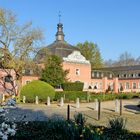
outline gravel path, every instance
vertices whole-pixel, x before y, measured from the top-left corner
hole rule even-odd
[[[56,104],[52,104],[49,106],[47,106],[43,104],[36,105],[34,104],[18,104],[17,107],[9,108],[8,107],[8,112],[6,116],[12,121],[12,120],[21,121],[31,121],[38,120],[42,121],[46,120],[50,117],[63,116],[65,119],[67,115],[67,104],[63,104],[65,105],[62,107],[61,107]],[[76,108],[76,105],[73,103],[70,104],[70,113],[71,111],[70,117],[73,118],[73,116],[76,112],[80,112],[84,114],[87,119],[87,123],[91,123],[97,125],[107,125],[108,121],[110,118],[114,118],[115,116],[119,116],[119,113],[116,113],[115,110],[115,101],[106,101],[101,103],[101,118],[98,122],[97,119],[97,111],[94,110],[95,106],[95,103],[82,103],[80,104],[80,108]],[[122,116],[126,119],[126,128],[132,131],[139,131],[140,133],[140,108],[137,107],[137,105],[140,99],[132,99],[130,100],[124,100],[122,101],[123,107],[123,112]]]

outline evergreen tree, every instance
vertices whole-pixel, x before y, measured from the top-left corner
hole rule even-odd
[[[62,66],[62,62],[61,58],[55,55],[50,55],[47,59],[47,61],[45,65],[45,69],[42,72],[41,76],[41,80],[46,82],[53,86],[53,87],[57,87],[57,86],[62,84],[62,83],[67,81],[67,78],[66,77],[68,73],[68,70],[63,70]]]

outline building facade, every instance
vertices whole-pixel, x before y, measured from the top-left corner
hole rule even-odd
[[[94,92],[105,92],[109,90],[113,91],[116,93],[121,91],[122,92],[139,92],[140,90],[140,66],[113,67],[107,68],[95,69],[91,69],[91,65],[89,61],[82,55],[78,49],[71,45],[66,42],[64,38],[65,36],[63,32],[63,24],[59,23],[57,26],[56,40],[51,44],[46,47],[42,50],[39,51],[37,57],[39,60],[43,59],[43,53],[44,49],[48,49],[51,53],[52,54],[56,55],[62,58],[63,62],[63,67],[66,71],[67,68],[69,71],[68,77],[69,81],[73,82],[78,81],[84,82],[84,90],[86,90]]]
[[[91,65],[89,60],[86,60],[86,59],[80,52],[77,48],[71,45],[65,41],[65,36],[63,32],[63,26],[62,22],[57,24],[57,29],[56,38],[54,42],[46,47],[45,47],[39,51],[38,52],[35,59],[36,62],[40,68],[41,70],[43,67],[42,61],[46,55],[46,51],[49,51],[50,54],[56,55],[62,58],[63,62],[62,64],[64,70],[69,70],[68,77],[69,81],[74,82],[75,82],[79,81],[84,83],[84,90],[98,93],[99,92],[113,91],[113,92],[117,93],[121,91],[122,92],[140,92],[140,66],[135,66],[115,67],[96,69],[91,69]],[[26,85],[28,83],[33,80],[37,80],[40,78],[39,77],[33,74],[32,70],[29,70],[28,73],[24,71],[23,73],[22,82],[22,86]],[[7,76],[5,72],[0,74],[1,79]],[[0,92],[4,92],[1,85],[0,90]]]

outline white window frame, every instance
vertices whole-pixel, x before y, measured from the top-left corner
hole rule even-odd
[[[99,72],[97,72],[97,79],[99,76]]]
[[[109,75],[109,78],[113,78],[113,76],[111,72]]]
[[[138,89],[140,89],[140,80],[138,83]]]
[[[125,84],[125,89],[130,89],[130,84],[131,83],[127,82]]]

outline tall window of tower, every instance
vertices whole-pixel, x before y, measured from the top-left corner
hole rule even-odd
[[[80,69],[76,69],[75,73],[77,76],[80,75]]]

